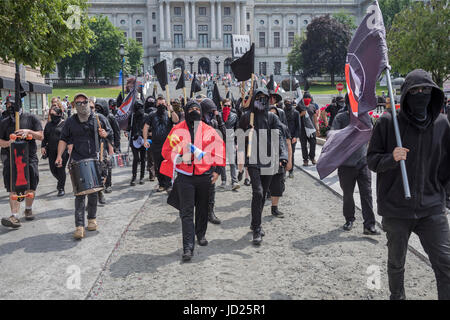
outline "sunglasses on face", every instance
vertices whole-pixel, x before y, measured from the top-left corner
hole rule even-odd
[[[431,94],[432,91],[432,87],[417,87],[412,89],[408,92],[412,95],[416,95],[420,92],[421,92],[425,94]]]
[[[74,104],[79,107],[83,106],[88,105],[89,101],[87,100],[83,101],[79,101]]]

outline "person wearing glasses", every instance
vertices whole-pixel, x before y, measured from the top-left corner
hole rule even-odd
[[[430,74],[418,68],[408,74],[401,89],[400,111],[398,117],[399,129],[402,140],[403,148],[397,147],[391,112],[385,114],[377,121],[368,147],[367,160],[369,169],[377,173],[377,192],[378,214],[382,216],[382,225],[387,237],[388,256],[387,269],[391,299],[405,299],[404,278],[405,263],[409,238],[412,232],[418,235],[422,245],[430,260],[436,279],[439,299],[450,299],[450,231],[445,209],[446,188],[450,186],[450,126],[445,116],[439,113],[444,101],[444,93],[433,81]],[[411,199],[405,199],[400,166],[401,159],[405,161],[411,195]]]
[[[62,167],[63,161],[62,157],[67,145],[73,144],[71,152],[71,160],[76,161],[87,159],[97,158],[98,149],[95,135],[99,136],[98,142],[101,138],[111,140],[113,133],[108,121],[102,114],[98,114],[101,125],[100,129],[97,123],[97,119],[89,105],[89,99],[84,93],[80,93],[74,96],[74,103],[77,113],[65,121],[58,147],[58,154],[55,162],[58,167]],[[75,196],[75,221],[76,229],[74,233],[74,239],[80,239],[84,238],[85,232],[84,228],[85,224],[85,195]],[[93,231],[97,230],[97,224],[96,217],[98,196],[97,192],[87,195],[88,201],[87,207],[88,215],[88,231]],[[94,131],[97,127],[97,132]]]
[[[256,90],[250,102],[249,111],[243,114],[239,122],[239,126],[244,132],[252,128],[254,129],[254,137],[252,142],[258,145],[251,148],[252,152],[249,158],[247,152],[248,146],[248,139],[246,139],[245,151],[239,149],[238,153],[245,152],[245,167],[247,167],[250,176],[252,188],[252,195],[251,212],[252,216],[250,229],[253,231],[253,244],[260,245],[265,234],[261,226],[262,213],[266,196],[272,180],[272,176],[278,172],[279,166],[286,167],[288,160],[288,151],[283,136],[281,122],[275,114],[269,112],[269,94],[266,88]],[[278,130],[278,146],[279,150],[272,150],[276,147],[272,145],[272,135],[274,130]],[[260,149],[262,141],[267,141],[267,147]],[[274,152],[278,154],[278,158],[273,161],[272,156]],[[253,125],[250,122],[251,114],[255,115]],[[238,155],[238,159],[243,158]],[[270,158],[267,163],[266,158]]]

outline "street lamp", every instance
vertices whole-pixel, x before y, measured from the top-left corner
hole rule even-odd
[[[123,44],[120,44],[119,50],[119,54],[121,58],[122,64],[122,98],[124,98],[124,63],[125,49]]]
[[[193,72],[193,68],[194,60],[193,56],[190,56],[189,60],[190,68],[190,73],[192,74]]]
[[[217,71],[217,75],[219,75],[219,71],[220,57],[218,56],[216,56],[215,63],[216,63]]]

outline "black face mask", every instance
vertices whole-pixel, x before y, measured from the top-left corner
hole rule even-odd
[[[61,120],[61,116],[60,115],[56,115],[52,114],[50,115],[51,119],[52,122],[57,124]]]
[[[408,93],[406,99],[406,103],[408,104],[410,113],[415,119],[419,121],[423,121],[427,119],[427,114],[428,106],[431,100],[431,94],[429,94],[419,93],[415,95],[410,95],[412,94]]]
[[[191,112],[189,112],[188,117],[190,122],[192,123],[196,121],[200,121],[201,119],[201,113],[199,111],[195,111],[195,110]]]
[[[267,98],[265,97],[255,100],[254,105],[256,111],[261,112],[262,112],[268,109],[269,102]]]
[[[285,110],[290,111],[292,109],[292,105],[290,104],[285,104]]]
[[[166,109],[164,104],[160,104],[158,105],[157,106],[157,113],[161,115],[163,114]]]

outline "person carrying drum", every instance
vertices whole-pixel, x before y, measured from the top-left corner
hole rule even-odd
[[[113,133],[108,121],[102,114],[95,115],[90,108],[88,98],[85,94],[80,93],[74,96],[74,103],[77,113],[66,121],[61,134],[61,139],[58,146],[58,154],[55,164],[60,167],[62,166],[62,155],[68,144],[72,144],[71,160],[69,160],[69,166],[73,163],[75,164],[80,161],[90,159],[99,166],[98,160],[99,144],[100,138],[107,139],[111,139]],[[73,237],[77,239],[82,239],[85,234],[85,199],[87,193],[88,199],[87,209],[88,213],[88,231],[93,231],[97,230],[96,214],[97,210],[97,200],[98,196],[97,191],[92,192],[85,190],[84,194],[75,196],[75,221],[76,229]],[[97,115],[101,128],[98,126]],[[96,178],[101,179],[98,175]]]
[[[36,140],[43,141],[43,129],[40,121],[37,116],[29,113],[20,113],[20,130],[15,132],[15,115],[14,110],[15,98],[10,96],[6,104],[7,112],[8,116],[1,120],[0,125],[0,136],[1,158],[3,162],[3,178],[5,187],[12,197],[11,187],[10,152],[9,148],[12,142],[10,139],[10,134],[15,133],[16,135],[25,136],[31,134],[33,139],[28,141],[29,163],[29,184],[30,190],[27,190],[27,193],[35,193],[39,181],[38,162]],[[4,227],[19,228],[21,224],[19,219],[20,203],[10,197],[11,217],[0,220]],[[26,207],[24,214],[26,220],[34,220],[34,216],[32,212],[32,206],[34,197],[27,198],[25,200]]]

